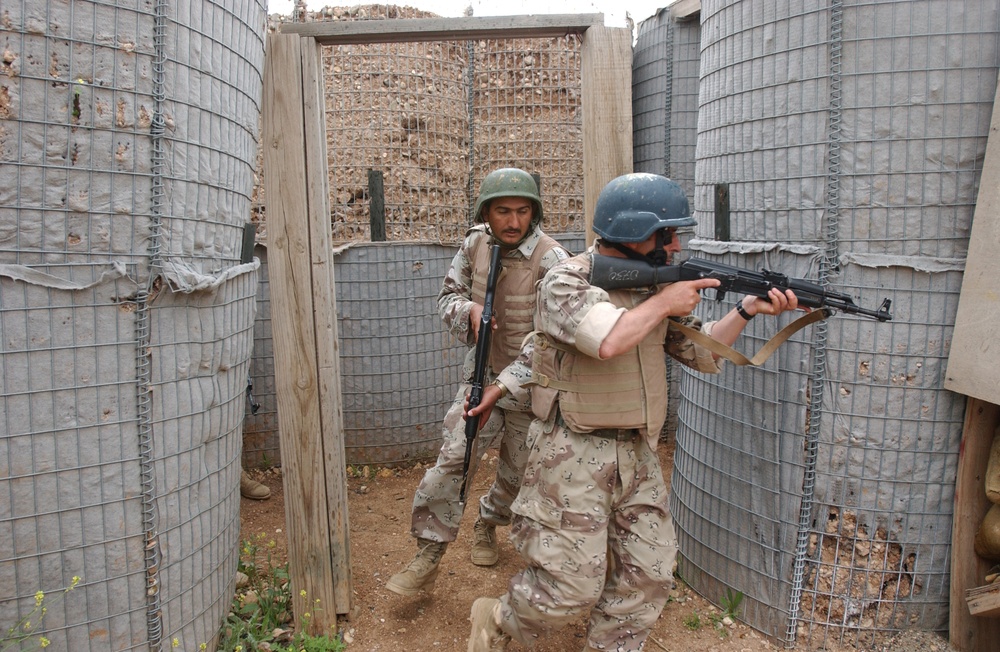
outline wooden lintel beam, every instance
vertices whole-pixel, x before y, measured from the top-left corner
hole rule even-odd
[[[669,6],[670,13],[671,17],[678,21],[688,20],[692,18],[701,11],[701,0],[679,0]]]
[[[399,19],[350,21],[317,21],[302,23],[283,23],[280,27],[280,33],[314,38],[318,44],[325,45],[431,41],[459,41],[489,38],[536,38],[557,37],[572,33],[582,33],[592,26],[603,25],[604,17],[602,13],[589,14],[566,14],[478,17]]]

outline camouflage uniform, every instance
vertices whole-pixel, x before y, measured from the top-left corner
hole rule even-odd
[[[533,421],[527,438],[531,448],[522,487],[512,509],[516,515],[510,538],[529,566],[511,579],[508,592],[501,598],[501,630],[526,645],[575,619],[586,610],[590,610],[588,645],[597,650],[639,651],[663,608],[672,586],[672,568],[676,553],[676,537],[667,502],[667,492],[655,449],[659,431],[601,429],[596,435],[572,431],[557,408],[546,417]],[[551,340],[580,354],[597,358],[597,351],[623,310],[606,291],[588,284],[589,259],[579,255],[557,266],[541,283],[536,327]],[[684,364],[703,372],[716,373],[720,370],[711,353],[671,329],[662,343],[667,353]],[[689,316],[677,320],[695,328],[702,327],[699,319]],[[533,351],[529,344],[517,362],[526,366]],[[647,402],[667,400],[667,396],[648,396]],[[608,573],[607,551],[613,556],[612,571]],[[636,295],[630,306],[645,299]],[[710,334],[713,323],[701,329]]]
[[[417,538],[446,543],[456,540],[462,514],[459,498],[465,449],[465,421],[462,414],[475,366],[475,342],[469,319],[472,306],[473,261],[478,239],[487,237],[481,225],[472,229],[453,260],[438,298],[439,313],[450,333],[460,341],[470,346],[464,362],[463,380],[445,417],[443,425],[443,442],[435,466],[426,472],[414,495],[411,520],[411,534]],[[487,370],[487,383],[498,380],[513,391],[499,401],[488,422],[484,424],[475,444],[480,451],[499,443],[499,464],[495,479],[488,493],[480,499],[480,515],[486,523],[493,525],[509,525],[511,518],[510,506],[518,491],[527,457],[526,434],[531,421],[530,400],[526,391],[516,389],[526,381],[528,372],[522,367],[514,369],[510,366],[497,373],[492,369]],[[517,258],[530,260],[547,236],[535,225],[517,248],[505,252],[503,260]],[[539,263],[539,274],[544,275],[554,264],[569,257],[565,249],[556,247],[544,252]],[[503,315],[498,314],[494,342],[502,341],[505,327]],[[479,454],[471,457],[469,479],[475,475]]]

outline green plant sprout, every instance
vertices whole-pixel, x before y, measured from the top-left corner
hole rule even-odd
[[[723,609],[723,615],[735,620],[739,618],[740,608],[744,597],[743,593],[738,591],[734,592],[732,589],[727,587],[725,595],[720,598],[720,605]]]
[[[228,618],[221,629],[217,650],[221,652],[246,652],[259,649],[269,649],[273,652],[342,652],[347,648],[335,630],[329,635],[317,636],[306,633],[314,612],[322,610],[320,599],[313,600],[312,611],[301,614],[299,631],[292,635],[290,626],[293,620],[291,591],[287,564],[275,565],[270,552],[276,545],[272,539],[264,543],[268,535],[261,533],[252,538],[244,541],[240,547],[238,570],[248,577],[247,585],[236,591]],[[304,591],[300,591],[300,596],[307,597]]]
[[[701,628],[702,624],[700,616],[697,612],[692,612],[691,614],[685,617],[682,622],[684,626],[688,629],[692,631],[697,631]]]

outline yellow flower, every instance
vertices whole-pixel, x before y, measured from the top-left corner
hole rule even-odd
[[[174,637],[172,640],[172,647],[175,648],[179,647],[180,643],[178,638]]]
[[[303,615],[304,620],[305,619],[307,619],[311,618],[311,614],[309,612],[305,612]]]
[[[72,582],[70,588],[70,589],[75,588],[81,580],[80,576],[75,576],[72,578]]]
[[[204,642],[199,645],[199,649],[204,651],[205,650],[207,649],[207,643],[204,643]]]
[[[36,592],[35,597],[35,601],[36,607],[41,606],[42,603],[44,599],[44,592],[40,590]]]
[[[44,648],[48,646],[50,642],[46,637],[42,636],[39,639],[39,641],[40,647]]]
[[[307,592],[303,589],[304,590],[300,590],[300,595],[303,599],[304,598],[307,596]]]
[[[243,646],[241,645],[236,645],[234,649],[234,652],[242,652],[243,648]]]

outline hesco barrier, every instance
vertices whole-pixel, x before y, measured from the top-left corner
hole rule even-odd
[[[789,644],[819,645],[831,639],[867,646],[900,629],[947,631],[951,521],[965,399],[941,389],[1000,64],[1000,18],[996,2],[728,2],[705,0],[701,7],[700,103],[694,199],[698,228],[692,247],[698,255],[749,268],[765,267],[821,280],[874,309],[885,296],[893,300],[893,321],[885,323],[840,314],[801,332],[761,368],[728,368],[717,377],[683,373],[671,507],[678,525],[684,580],[717,603],[742,593],[741,619]],[[775,331],[774,319],[751,322],[740,346],[756,351]],[[723,315],[737,297],[703,302],[699,310],[708,319]]]
[[[700,41],[701,27],[697,18],[678,21],[673,19],[668,9],[661,9],[655,15],[639,24],[633,55],[633,171],[664,175],[680,183],[692,205],[693,211],[695,157],[698,111]],[[668,385],[670,389],[666,419],[662,435],[666,441],[676,437],[681,365],[667,356]]]
[[[240,442],[257,286],[257,264],[243,261],[244,227],[249,221],[262,81],[265,2],[107,2],[4,2],[0,27],[0,336],[0,635],[6,649],[11,628],[30,621],[29,648],[68,651],[210,649],[230,607],[238,558]]]

